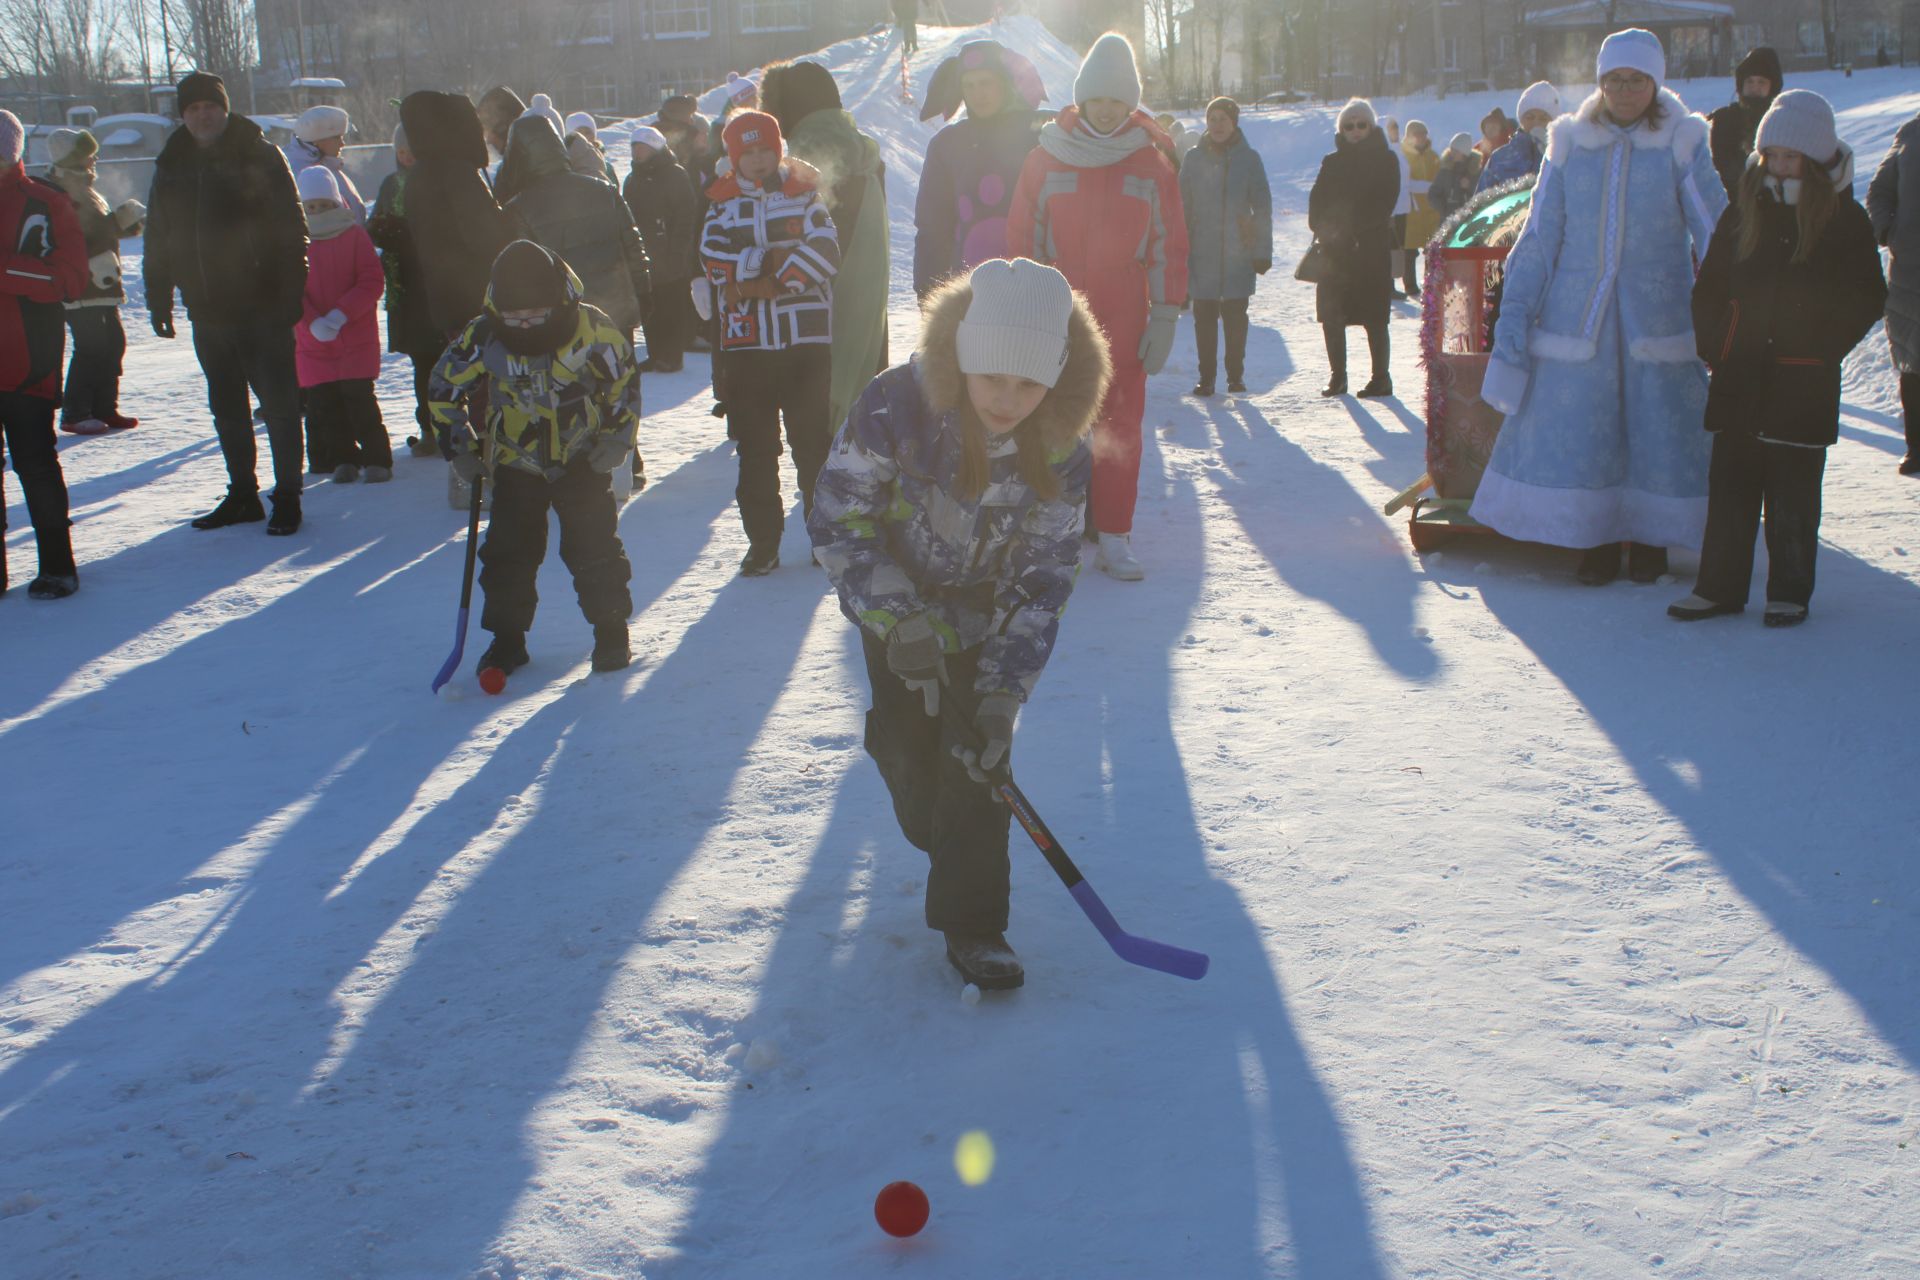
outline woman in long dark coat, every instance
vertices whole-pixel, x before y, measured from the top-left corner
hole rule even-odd
[[[1331,270],[1316,288],[1316,315],[1322,326],[1332,375],[1323,397],[1347,394],[1346,327],[1363,326],[1368,336],[1372,365],[1371,379],[1358,394],[1364,397],[1391,396],[1388,329],[1393,210],[1399,191],[1399,165],[1380,130],[1371,103],[1355,98],[1340,111],[1335,150],[1324,157],[1309,199],[1309,225],[1329,261]]]

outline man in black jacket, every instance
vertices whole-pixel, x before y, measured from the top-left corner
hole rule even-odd
[[[1782,67],[1777,51],[1765,46],[1754,48],[1737,66],[1734,73],[1736,100],[1710,113],[1710,149],[1713,162],[1730,200],[1734,197],[1741,174],[1753,149],[1756,131],[1760,121],[1783,87]]]
[[[185,123],[168,139],[156,161],[145,240],[144,269],[147,303],[153,330],[159,338],[174,338],[173,301],[176,287],[187,304],[195,351],[208,384],[209,402],[229,474],[228,494],[213,510],[191,522],[202,530],[265,519],[259,497],[250,387],[264,408],[274,472],[270,534],[288,535],[300,528],[303,450],[293,328],[300,319],[307,268],[305,219],[286,159],[249,118],[230,114],[225,86],[218,76],[196,71],[179,83],[178,101]]]
[[[686,346],[694,318],[688,288],[696,269],[696,245],[700,228],[698,200],[684,168],[676,161],[663,134],[649,126],[640,126],[631,137],[633,166],[624,186],[623,194],[647,249],[655,287],[643,306],[648,360],[641,366],[643,372],[678,372],[682,367]]]
[[[630,337],[640,322],[640,306],[650,287],[649,259],[628,206],[611,183],[573,170],[563,140],[544,116],[530,113],[514,123],[509,133],[508,154],[524,177],[524,187],[507,202],[507,213],[525,229],[526,237],[563,259],[583,281],[585,300],[605,312],[614,325]]]

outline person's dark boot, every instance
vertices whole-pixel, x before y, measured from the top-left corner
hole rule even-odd
[[[1681,621],[1692,622],[1720,616],[1733,615],[1743,612],[1744,605],[1724,604],[1707,599],[1696,592],[1668,607],[1668,616]]]
[[[1348,391],[1347,379],[1343,372],[1336,372],[1331,377],[1328,385],[1319,394],[1324,398],[1338,397],[1346,395]]]
[[[626,668],[632,661],[628,630],[625,621],[597,623],[594,628],[595,642],[591,658],[592,670],[599,672],[610,672]]]
[[[1585,585],[1602,586],[1609,584],[1619,577],[1621,566],[1620,544],[1610,543],[1591,548],[1584,553],[1576,571],[1576,579]]]
[[[779,556],[777,543],[763,547],[750,547],[740,562],[739,572],[741,576],[757,577],[769,574],[779,566]]]
[[[1231,394],[1244,394],[1248,390],[1242,377],[1230,377],[1227,386],[1227,391]]]
[[[267,524],[267,533],[271,536],[288,536],[298,531],[302,523],[302,503],[300,497],[274,497],[272,501],[272,512]]]
[[[1666,548],[1630,542],[1628,556],[1628,575],[1633,582],[1641,584],[1656,583],[1668,570],[1668,556]]]
[[[266,513],[257,493],[237,493],[230,491],[213,510],[191,521],[191,527],[200,530],[212,530],[244,523],[258,522],[266,519]]]
[[[1898,474],[1905,476],[1911,476],[1920,475],[1920,452],[1909,452],[1898,466]]]
[[[1216,393],[1213,383],[1209,380],[1200,380],[1189,394],[1197,398],[1210,398]]]
[[[66,598],[76,593],[79,585],[76,573],[70,571],[63,574],[42,573],[31,582],[28,589],[29,598],[36,600],[53,600]]]
[[[1393,395],[1392,379],[1384,373],[1376,373],[1357,394],[1359,398],[1387,398]]]
[[[945,935],[947,957],[951,965],[980,990],[1007,990],[1020,987],[1024,981],[1024,969],[1002,933],[976,934],[948,931]]]
[[[498,669],[504,674],[510,674],[530,661],[523,632],[501,631],[494,633],[492,640],[478,661],[476,671]]]

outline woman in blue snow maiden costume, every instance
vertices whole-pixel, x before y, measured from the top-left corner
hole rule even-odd
[[[1666,66],[1659,39],[1647,30],[1629,29],[1607,36],[1596,59],[1599,88],[1573,114],[1554,121],[1528,220],[1507,261],[1502,308],[1482,396],[1507,416],[1470,514],[1508,537],[1585,550],[1577,577],[1592,586],[1612,582],[1621,572],[1621,543],[1628,543],[1627,570],[1635,582],[1654,582],[1667,570],[1667,548],[1700,546],[1707,506],[1706,369],[1697,357],[1690,307],[1695,255],[1703,257],[1727,198],[1711,162],[1707,124],[1661,84]]]

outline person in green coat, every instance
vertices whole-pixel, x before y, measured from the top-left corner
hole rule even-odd
[[[890,270],[890,246],[883,164],[876,139],[859,131],[851,115],[843,109],[836,84],[825,66],[805,61],[776,64],[766,70],[761,87],[762,108],[779,121],[790,155],[818,171],[821,191],[838,234],[842,262],[834,282],[832,309],[833,334],[829,421],[836,432],[868,381],[888,366],[887,305]]]

